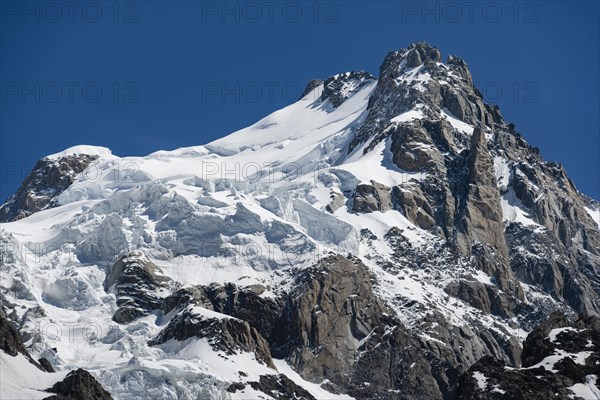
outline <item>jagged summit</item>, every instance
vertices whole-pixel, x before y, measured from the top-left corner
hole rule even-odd
[[[578,344],[577,348],[550,345],[561,333],[544,332],[537,344],[535,327],[557,310],[567,315],[598,316],[600,307],[600,205],[577,191],[561,164],[546,162],[475,88],[466,62],[450,55],[444,64],[439,50],[422,42],[386,55],[377,78],[361,70],[310,82],[301,99],[245,128],[208,144],[153,153],[145,157],[116,157],[105,149],[77,147],[41,160],[14,196],[2,206],[0,299],[11,324],[19,328],[29,353],[63,372],[84,366],[116,399],[244,399],[450,399],[473,398],[518,390],[516,382],[524,376],[532,388],[539,388],[529,360],[536,347],[565,351],[558,357],[535,357],[551,370],[541,374],[558,393],[595,393],[596,347],[586,348],[586,341],[597,329],[581,325],[568,333]],[[52,337],[36,334],[41,326],[70,325],[74,320],[100,329],[84,337]],[[531,330],[533,335],[523,356],[523,340]],[[568,366],[569,353],[579,367]]]
[[[447,119],[451,122],[458,120],[470,125],[495,129],[505,124],[497,107],[484,104],[483,96],[474,85],[466,63],[456,57],[450,56],[445,64],[441,62],[441,54],[438,49],[423,42],[419,42],[404,49],[388,53],[380,67],[378,83],[369,100],[369,115],[366,122],[358,131],[351,143],[350,150],[371,138],[387,130],[395,117],[414,110],[433,120]]]
[[[431,66],[441,62],[441,52],[436,48],[422,41],[411,44],[406,48],[401,50],[388,53],[380,69],[381,74],[382,73],[386,72],[391,64],[396,63],[398,67],[403,67],[410,69],[423,65]]]

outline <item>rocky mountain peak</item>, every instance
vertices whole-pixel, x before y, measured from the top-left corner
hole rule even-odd
[[[8,222],[20,219],[42,210],[56,206],[58,196],[75,181],[76,176],[83,171],[95,160],[100,156],[96,154],[61,154],[61,155],[45,157],[37,162],[20,187],[0,208],[0,222]]]
[[[394,68],[400,72],[403,69],[411,69],[423,65],[429,66],[441,62],[441,55],[440,50],[423,41],[411,44],[407,48],[391,52],[386,56],[380,68],[380,75],[386,72],[391,72]]]
[[[377,85],[369,99],[367,120],[357,131],[349,146],[350,151],[371,138],[375,138],[375,143],[381,140],[383,132],[389,132],[388,128],[411,111],[416,113],[412,119],[416,119],[420,116],[434,120],[454,118],[469,125],[491,128],[505,124],[496,107],[485,105],[481,93],[474,85],[466,63],[462,60],[453,56],[448,57],[448,63],[442,63],[440,50],[423,42],[418,42],[404,49],[388,53],[381,65]],[[469,141],[463,134],[463,140]]]

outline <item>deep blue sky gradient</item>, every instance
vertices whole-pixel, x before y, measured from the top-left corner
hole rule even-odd
[[[600,199],[599,80],[599,5],[598,1],[502,2],[416,2],[412,1],[286,2],[271,6],[272,2],[228,2],[225,15],[222,2],[163,1],[133,2],[76,2],[72,11],[60,2],[13,2],[2,0],[0,12],[0,79],[2,83],[0,125],[1,199],[11,195],[37,159],[79,143],[107,146],[117,155],[144,155],[156,150],[203,144],[248,125],[291,102],[311,77],[325,78],[340,72],[364,69],[376,75],[386,53],[422,39],[440,48],[444,57],[454,53],[465,60],[488,101],[499,104],[503,114],[532,145],[539,146],[545,159],[563,163],[580,191]]]

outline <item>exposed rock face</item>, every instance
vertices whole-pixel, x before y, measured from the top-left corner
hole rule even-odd
[[[44,358],[40,358],[38,361],[38,362],[43,369],[47,372],[55,372],[55,370],[51,363],[46,359]]]
[[[419,185],[411,185],[410,189],[398,187],[394,188],[393,195],[401,211],[408,219],[424,229],[432,229],[435,225],[435,212]]]
[[[328,100],[334,107],[338,107],[353,94],[368,84],[375,81],[375,78],[371,74],[364,71],[354,72],[355,71],[342,74],[340,74],[327,79],[323,83],[324,87],[321,96],[321,100]]]
[[[412,223],[435,234],[455,246],[459,254],[476,256],[479,269],[493,276],[498,288],[506,292],[508,309],[500,314],[509,315],[524,294],[517,280],[542,288],[559,301],[565,301],[579,313],[598,314],[600,287],[596,277],[600,271],[600,259],[598,255],[600,229],[584,209],[592,204],[577,191],[560,164],[544,162],[538,150],[528,145],[515,130],[514,125],[505,122],[497,107],[484,104],[482,96],[474,85],[466,63],[451,55],[443,66],[438,51],[425,43],[417,43],[405,49],[388,54],[380,68],[380,77],[369,100],[367,120],[358,128],[350,146],[350,152],[360,144],[368,142],[364,152],[371,151],[381,141],[389,139],[393,163],[413,176],[409,181],[392,188],[393,207],[401,211]],[[519,207],[527,212],[532,223],[514,222],[513,207]],[[391,120],[411,110],[423,113],[423,118],[401,122]],[[360,199],[354,211],[369,212],[373,207]]]
[[[427,359],[431,366],[432,372],[445,399],[453,399],[458,385],[458,378],[467,368],[485,355],[492,355],[503,360],[509,365],[520,365],[521,345],[511,330],[490,324],[479,318],[472,319],[467,324],[457,325],[447,320],[443,312],[435,310],[423,316],[409,333],[420,338],[422,347],[426,349]],[[451,265],[455,266],[464,265],[467,269],[462,272],[458,268],[455,272],[458,276],[447,284],[440,285],[449,296],[448,300],[458,299],[489,314],[501,316],[512,316],[511,312],[515,307],[514,300],[490,281],[485,283],[477,280],[473,275],[479,269],[476,257],[464,257],[457,255],[452,247],[416,247],[405,238],[399,228],[391,228],[385,235],[386,241],[394,251],[392,262],[384,262],[382,267],[394,275],[409,267],[411,271],[429,271],[442,266]],[[413,300],[398,298],[394,304],[401,309],[400,313],[421,313],[421,305]],[[423,338],[422,333],[427,331],[427,336]],[[425,279],[432,279],[426,275]]]
[[[337,193],[335,192],[330,195],[331,199],[331,201],[326,207],[327,211],[331,213],[333,213],[338,209],[345,205],[346,201],[345,197],[341,193]]]
[[[48,392],[55,393],[57,394],[46,399],[51,400],[112,400],[112,396],[104,389],[90,373],[82,369],[77,369],[77,370],[70,372],[64,380],[55,384],[52,388],[47,389]]]
[[[99,157],[95,155],[77,154],[64,156],[55,160],[46,158],[39,160],[23,182],[17,192],[8,199],[0,208],[0,222],[8,222],[20,219],[39,211],[56,206],[56,200],[59,195],[74,182],[77,175],[85,170],[93,160]]]
[[[295,359],[294,363],[304,376],[314,380],[322,378],[338,381],[343,380],[348,375],[354,361],[353,353],[357,350],[357,342],[366,337],[372,330],[382,312],[382,307],[372,294],[371,277],[365,267],[341,256],[332,256],[321,261],[312,274],[304,275],[303,279],[298,281],[298,287],[289,297],[285,306],[283,327],[288,326],[278,341],[281,345],[281,352]]]
[[[38,368],[43,369],[40,365],[32,359],[25,347],[18,332],[7,318],[1,307],[0,310],[0,349],[11,356],[16,356],[20,354],[24,355],[28,360]]]
[[[258,331],[245,321],[232,318],[223,318],[216,314],[203,315],[202,311],[190,307],[175,316],[156,338],[152,339],[148,344],[153,345],[160,345],[172,339],[183,341],[193,337],[206,338],[213,347],[228,354],[234,354],[239,351],[254,352],[257,359],[274,369],[269,346],[267,342]]]
[[[359,213],[366,213],[376,211],[384,212],[392,208],[392,202],[390,188],[372,180],[370,185],[366,184],[359,184],[356,188],[354,196],[353,211]]]
[[[500,198],[494,174],[493,163],[489,153],[485,136],[481,128],[475,128],[471,140],[467,165],[468,169],[467,192],[464,207],[458,229],[457,245],[463,254],[470,254],[472,243],[482,243],[488,245],[497,252],[497,257],[502,257],[507,261],[507,249],[503,233],[504,228],[500,203]]]
[[[357,399],[397,399],[399,394],[402,398],[411,399],[442,399],[443,395],[434,377],[430,366],[424,357],[426,353],[419,345],[412,334],[408,332],[396,321],[391,320],[387,326],[377,326],[359,350],[358,360],[354,366],[349,393]]]
[[[406,60],[406,66],[409,68],[414,68],[419,66],[423,64],[427,65],[432,63],[441,62],[441,54],[438,49],[425,45],[425,43],[418,43],[414,46],[414,50],[408,53]]]
[[[277,400],[294,400],[298,399],[307,400],[315,400],[315,398],[307,391],[303,388],[297,385],[286,376],[284,375],[261,375],[259,382],[249,382],[250,386],[272,397]]]
[[[500,400],[517,399],[521,400],[572,399],[573,393],[566,389],[568,383],[541,368],[516,372],[508,370],[503,362],[488,356],[482,359],[469,370],[461,379],[458,396],[458,400]],[[480,388],[480,381],[483,388]]]
[[[255,287],[240,289],[234,284],[230,283],[224,286],[212,285],[207,288],[207,295],[212,305],[212,310],[246,321],[262,335],[265,339],[269,340],[276,328],[283,309],[283,305],[281,301],[264,297],[261,297],[261,291],[265,288]]]
[[[176,309],[183,309],[190,305],[198,306],[245,321],[258,330],[261,335],[268,340],[277,327],[283,308],[282,301],[275,299],[260,297],[264,288],[258,287],[238,288],[233,282],[225,285],[195,286],[180,289],[173,294],[163,299],[160,309],[166,314]]]
[[[584,196],[576,190],[571,180],[567,177],[563,167],[555,163],[543,161],[536,149],[528,147],[520,137],[510,137],[504,132],[498,135],[497,145],[503,157],[509,162],[511,172],[506,182],[506,186],[501,188],[503,198],[507,203],[519,205],[527,210],[529,216],[535,224],[510,224],[505,231],[509,248],[518,248],[523,250],[510,253],[511,266],[518,278],[528,284],[538,285],[558,299],[564,299],[577,313],[598,315],[600,308],[600,301],[598,297],[600,286],[597,277],[600,272],[600,259],[598,251],[600,247],[600,232],[597,225],[592,219],[585,208],[589,204]]]
[[[562,314],[556,312],[545,322],[529,334],[523,348],[523,368],[507,368],[503,362],[491,357],[484,357],[461,376],[458,400],[506,399],[522,399],[527,400],[589,398],[595,398],[600,391],[597,381],[600,371],[600,322],[597,317],[586,317],[572,322]]]
[[[323,80],[319,79],[311,79],[307,84],[300,97],[301,98],[305,97],[308,94],[313,90],[322,84],[323,84]]]
[[[430,169],[436,169],[443,168],[443,158],[435,152],[430,151],[436,145],[429,132],[429,127],[427,123],[416,123],[410,125],[402,124],[398,126],[391,125],[387,130],[392,139],[391,150],[393,155],[392,159],[395,164],[404,171],[413,172],[424,172]]]
[[[485,134],[496,127],[495,119],[502,123],[494,109],[487,111],[480,94],[473,85],[465,63],[452,57],[446,65],[442,67],[438,50],[424,43],[417,43],[407,49],[389,54],[380,69],[381,76],[369,102],[369,114],[365,123],[359,128],[350,149],[369,138],[373,138],[365,151],[370,151],[380,141],[390,136],[393,162],[404,171],[422,173],[422,179],[394,188],[395,207],[401,209],[409,220],[421,228],[431,230],[456,246],[459,254],[480,256],[482,269],[496,277],[499,288],[521,295],[509,266],[508,250],[505,242],[503,218],[493,161]],[[411,122],[397,123],[392,121],[393,117],[414,109],[422,111],[426,118]],[[474,126],[473,132],[460,131],[447,121],[446,114]],[[359,197],[355,211],[371,211],[375,206]],[[409,80],[414,73],[437,78],[425,81]],[[473,253],[475,244],[484,246]],[[359,186],[358,193],[365,191]]]
[[[410,110],[421,104],[423,111],[434,117],[436,110],[447,109],[455,116],[466,123],[474,125],[479,122],[484,123],[493,123],[493,117],[484,105],[481,94],[474,86],[465,62],[452,56],[443,68],[438,57],[439,50],[425,43],[421,42],[412,45],[405,49],[388,53],[381,66],[377,86],[369,100],[369,114],[366,121],[359,129],[350,146],[350,150],[368,139],[385,134],[392,118]],[[433,78],[424,85],[419,85],[419,81],[410,81],[407,73],[428,74]],[[451,85],[439,83],[443,80]],[[458,138],[451,141],[456,142]]]
[[[117,298],[117,304],[118,308],[113,317],[114,322],[125,323],[130,322],[137,318],[147,315],[150,311],[160,308],[161,304],[160,290],[164,288],[170,279],[162,275],[160,269],[153,263],[140,251],[135,251],[121,257],[113,266],[106,280],[105,284],[106,290],[111,289],[115,291]]]
[[[452,283],[445,288],[446,292],[452,296],[460,299],[488,314],[493,314],[502,315],[506,317],[512,315],[511,310],[507,303],[506,297],[490,286],[477,281],[473,282],[465,281],[461,281],[456,283]]]
[[[296,288],[287,299],[280,327],[274,339],[273,349],[277,356],[285,356],[305,379],[318,382],[328,379],[333,386],[358,398],[372,398],[391,399],[396,397],[395,390],[405,394],[406,398],[423,398],[434,399],[442,397],[418,342],[408,334],[400,322],[389,317],[389,311],[379,301],[373,291],[371,274],[359,260],[338,255],[325,258],[316,266],[299,277]]]

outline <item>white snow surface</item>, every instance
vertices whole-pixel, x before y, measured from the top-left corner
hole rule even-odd
[[[476,380],[478,387],[481,390],[485,390],[487,385],[487,378],[485,375],[478,371],[474,371],[476,372],[473,372],[473,376]]]
[[[51,374],[42,371],[35,366],[23,355],[12,356],[0,350],[0,399],[43,399],[53,395],[43,390],[50,388],[56,383],[64,379],[67,374],[66,370]]]
[[[84,154],[89,155],[95,155],[101,157],[112,157],[112,151],[105,147],[100,146],[84,145],[78,145],[69,148],[65,150],[45,157],[49,159],[57,159],[65,156],[74,155]]]
[[[448,120],[448,121],[455,129],[464,133],[471,134],[473,133],[474,127],[464,122],[452,114],[448,109],[444,108],[441,111],[443,118]]]
[[[548,336],[549,340],[552,342],[556,342],[558,335],[564,332],[568,332],[571,331],[575,332],[579,332],[580,330],[570,327],[564,327],[562,328],[556,328],[551,330]]]
[[[586,378],[586,384],[578,383],[568,388],[573,394],[571,398],[579,397],[588,400],[596,400],[600,399],[600,390],[597,389],[596,382],[598,377],[595,375],[587,375]]]
[[[515,194],[513,189],[511,187],[508,192],[501,196],[501,206],[503,214],[503,219],[505,224],[512,223],[519,223],[525,226],[533,226],[540,229],[543,227],[536,223],[525,210],[524,206]]]
[[[590,207],[585,207],[586,211],[590,216],[596,223],[600,229],[600,207],[596,209],[588,208]]]

